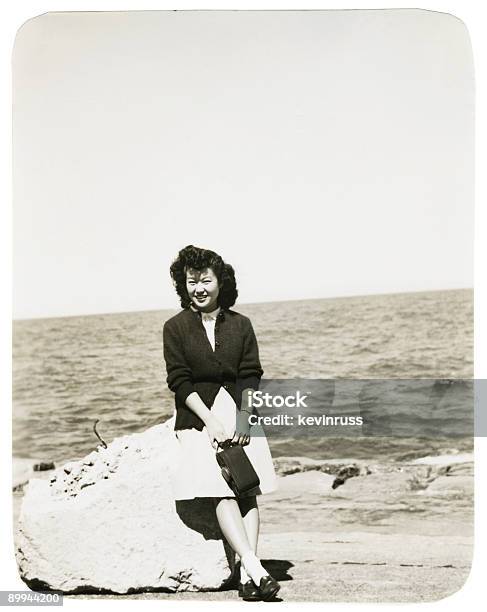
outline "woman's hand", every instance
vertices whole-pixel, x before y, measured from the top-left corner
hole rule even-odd
[[[217,445],[216,441],[220,443],[228,439],[228,436],[224,426],[216,417],[210,416],[207,421],[206,424],[207,433],[210,440],[211,445],[216,449]]]
[[[237,411],[236,418],[236,430],[232,439],[232,442],[244,446],[248,445],[250,442],[250,426],[249,421],[250,413],[245,411]]]

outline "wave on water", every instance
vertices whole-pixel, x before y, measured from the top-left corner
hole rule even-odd
[[[22,321],[13,322],[13,452],[16,457],[38,457],[58,461],[88,454],[99,443],[93,433],[93,423],[99,418],[99,429],[107,440],[130,433],[142,431],[171,417],[174,411],[174,399],[165,382],[166,376],[162,351],[162,326],[175,310]],[[458,290],[345,298],[307,300],[235,306],[236,310],[250,317],[258,338],[261,360],[267,379],[290,378],[325,379],[362,378],[471,378],[473,374],[473,291]],[[269,438],[273,456],[301,456],[316,458],[350,457],[400,462],[443,453],[445,449],[454,449],[455,453],[471,452],[473,445],[470,437],[440,440],[432,435],[425,440],[418,436],[410,438]],[[434,432],[438,420],[456,419],[451,407],[441,406],[424,427]],[[418,405],[427,401],[427,397],[418,396]]]

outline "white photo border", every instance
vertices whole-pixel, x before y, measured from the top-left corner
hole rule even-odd
[[[4,127],[1,151],[2,159],[1,165],[3,193],[0,222],[0,260],[2,284],[1,315],[1,363],[0,398],[1,466],[11,466],[11,391],[12,215],[12,116],[11,112],[12,94],[11,54],[16,33],[25,21],[47,12],[59,11],[192,10],[319,10],[418,8],[452,14],[464,22],[469,32],[474,56],[476,88],[475,284],[475,378],[487,378],[487,346],[481,340],[487,337],[486,313],[487,309],[487,277],[480,262],[487,261],[486,229],[487,215],[484,204],[487,200],[487,136],[486,132],[487,86],[487,39],[485,32],[487,8],[477,0],[465,0],[410,2],[339,1],[302,1],[298,2],[261,0],[256,1],[214,0],[210,1],[118,0],[24,0],[17,2],[10,0],[3,8],[0,22],[2,75],[1,117]],[[482,468],[487,466],[487,438],[476,438],[475,443],[475,532],[474,559],[470,576],[462,590],[443,600],[427,604],[404,604],[404,610],[424,610],[434,606],[435,610],[479,609],[485,605],[485,597],[482,590],[487,559],[487,525],[480,518],[487,515],[487,486]],[[1,501],[0,540],[3,544],[0,554],[0,590],[26,590],[25,585],[19,577],[13,551],[11,476],[10,469],[0,469]],[[125,607],[135,605],[131,599],[64,600],[64,606],[71,609],[85,607],[91,610]],[[196,601],[159,601],[155,599],[143,603],[152,609],[163,607],[182,611],[195,606]],[[323,602],[327,607],[349,607],[364,611],[378,608],[377,604],[335,604]],[[216,604],[202,596],[199,606],[204,610]],[[380,610],[397,610],[397,604],[380,604]],[[292,609],[302,604],[283,604]]]

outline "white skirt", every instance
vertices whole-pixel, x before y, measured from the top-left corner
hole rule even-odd
[[[200,432],[194,428],[174,431],[175,441],[174,447],[176,455],[170,471],[171,484],[175,500],[190,499],[204,497],[236,497],[224,479],[216,459],[216,452],[210,442],[205,426]],[[260,479],[260,485],[246,495],[258,495],[272,492],[277,489],[277,480],[268,444],[263,429],[260,425],[252,425],[250,429],[250,441],[248,445],[243,447],[247,455]],[[234,436],[236,420],[236,405],[232,396],[221,386],[210,411],[222,422],[226,430],[228,439]]]

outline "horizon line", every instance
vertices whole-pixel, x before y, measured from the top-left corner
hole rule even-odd
[[[239,304],[242,306],[249,306],[265,304],[311,301],[318,300],[327,300],[350,299],[365,297],[373,297],[413,294],[430,293],[441,292],[474,290],[474,287],[459,287],[455,288],[435,289],[408,291],[384,292],[333,296],[308,298],[299,298],[253,302],[243,302]],[[97,316],[121,314],[127,314],[144,313],[177,310],[177,308],[169,307],[163,307],[159,308],[153,308],[137,310],[122,310],[118,311],[71,314],[20,318],[13,318],[11,322],[20,322],[42,320]]]

